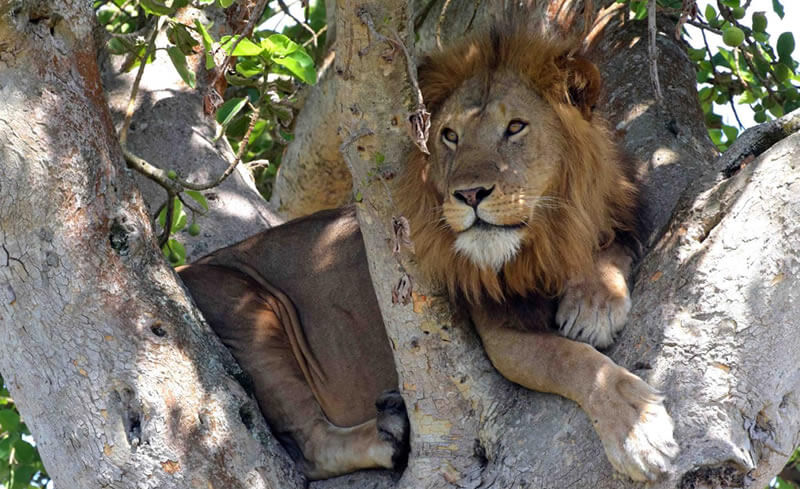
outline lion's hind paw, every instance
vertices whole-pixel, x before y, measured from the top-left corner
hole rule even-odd
[[[377,420],[377,426],[380,439],[392,443],[394,451],[392,458],[393,468],[397,470],[403,470],[407,464],[409,449],[409,437],[410,431],[407,413],[403,399],[400,393],[395,390],[386,390],[378,398],[375,403],[378,411]]]

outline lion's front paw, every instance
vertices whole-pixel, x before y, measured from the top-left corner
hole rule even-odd
[[[602,442],[608,459],[616,470],[638,481],[654,480],[669,469],[672,459],[678,454],[679,448],[673,437],[673,423],[663,404],[663,397],[645,382],[626,371],[624,377],[615,383],[613,391],[600,393],[603,399],[597,406],[589,406],[589,411]]]
[[[560,301],[556,316],[556,322],[562,335],[569,338],[588,343],[598,348],[604,348],[612,344],[616,335],[624,326],[631,304],[626,283],[623,277],[621,284],[611,283],[601,280],[588,280],[570,283]]]
[[[394,389],[382,393],[376,401],[376,407],[378,411],[377,420],[377,427],[381,439],[392,444],[393,448],[392,465],[395,470],[403,470],[407,463],[409,451],[409,423],[404,401],[400,393]]]

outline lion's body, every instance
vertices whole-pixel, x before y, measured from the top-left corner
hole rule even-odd
[[[338,426],[354,426],[375,416],[375,400],[385,390],[397,388],[397,378],[391,351],[371,283],[361,235],[355,216],[354,208],[321,212],[260,233],[235,246],[217,251],[197,261],[195,265],[216,265],[235,269],[249,276],[255,272],[291,299],[299,320],[295,343],[306,342],[312,355],[301,357],[308,380],[328,419]],[[218,294],[220,284],[212,281],[209,293]],[[235,296],[230,303],[237,304]]]
[[[531,389],[555,393],[577,401],[593,420],[613,467],[638,480],[652,479],[662,472],[677,449],[672,438],[672,423],[654,389],[585,343],[600,347],[609,345],[624,323],[630,304],[627,281],[631,266],[636,194],[630,174],[603,124],[591,112],[599,93],[600,75],[590,62],[572,53],[568,44],[521,34],[491,32],[427,59],[420,68],[421,89],[432,114],[430,155],[415,153],[401,172],[393,194],[402,214],[409,219],[417,260],[427,279],[446,285],[455,303],[466,308],[495,367],[508,379]],[[377,419],[370,405],[382,390],[398,388],[391,353],[371,285],[361,238],[352,210],[326,212],[276,228],[213,254],[180,272],[210,323],[253,379],[261,409],[279,436],[291,438],[299,450],[294,454],[309,476],[317,478],[366,467],[391,467],[403,456],[408,430],[398,395],[380,395]]]

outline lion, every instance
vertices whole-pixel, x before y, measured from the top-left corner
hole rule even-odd
[[[600,72],[588,59],[575,53],[574,43],[518,32],[509,34],[493,29],[426,58],[419,68],[421,92],[432,113],[430,155],[415,150],[396,179],[393,197],[409,222],[418,266],[427,280],[445,286],[453,303],[468,312],[492,364],[508,380],[533,390],[558,394],[577,402],[590,417],[613,468],[635,480],[653,480],[667,469],[678,448],[673,438],[673,423],[655,389],[595,349],[609,346],[623,326],[631,305],[627,281],[639,247],[636,236],[638,195],[632,169],[616,147],[604,122],[592,112],[601,90]],[[363,243],[353,207],[318,213],[268,230],[178,270],[202,313],[253,382],[254,393],[267,422],[309,479],[320,479],[364,468],[402,468],[408,453],[409,426],[388,341],[370,279]]]

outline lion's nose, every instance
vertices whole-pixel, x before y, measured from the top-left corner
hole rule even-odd
[[[494,185],[491,188],[479,187],[457,190],[452,193],[454,197],[459,200],[474,208],[477,208],[481,201],[491,194],[494,189]]]

